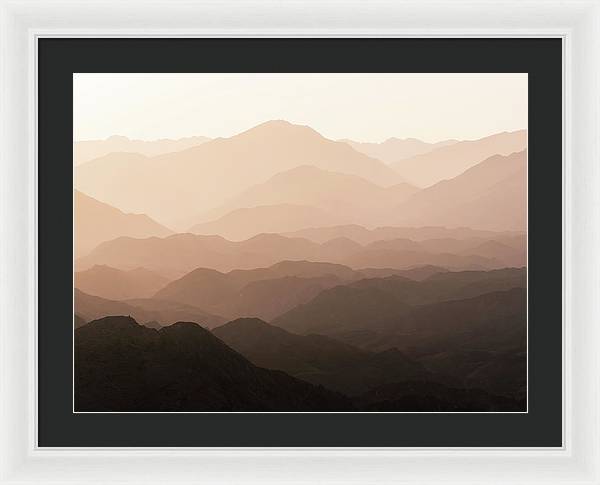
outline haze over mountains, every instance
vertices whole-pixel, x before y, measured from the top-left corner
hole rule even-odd
[[[356,396],[397,382],[428,382],[459,388],[471,379],[478,379],[478,385],[490,392],[521,394],[523,380],[507,384],[496,384],[493,379],[486,379],[498,369],[499,354],[506,360],[508,355],[498,353],[493,357],[481,352],[479,356],[468,363],[470,377],[463,381],[452,367],[444,368],[436,363],[430,365],[435,371],[430,370],[419,360],[426,360],[421,357],[414,358],[396,348],[378,351],[371,351],[341,342],[332,338],[317,334],[297,335],[255,318],[242,318],[213,329],[213,333],[224,342],[256,365],[268,368],[281,370],[300,379],[352,396]],[[458,354],[454,355],[433,353],[426,362],[442,361],[447,364],[460,362],[465,367],[464,359]],[[519,371],[515,365],[520,359],[514,357],[513,372],[516,377]]]
[[[229,346],[258,366],[282,370],[291,375],[315,384],[320,384],[337,391],[352,395],[356,395],[383,384],[406,380],[427,380],[451,381],[444,376],[434,376],[426,370],[424,366],[408,358],[395,349],[378,353],[366,351],[321,335],[309,335],[303,336],[290,333],[256,318],[241,318],[214,329],[213,333]]]
[[[127,315],[133,317],[141,324],[159,328],[181,321],[190,321],[201,322],[205,327],[210,328],[224,323],[225,319],[219,316],[213,315],[193,306],[170,301],[164,301],[156,298],[123,300],[118,301],[87,294],[76,288],[74,301],[75,313],[81,320],[88,322],[105,316],[120,315]]]
[[[114,268],[104,265],[96,265],[88,269],[75,273],[75,286],[85,292],[105,298],[116,300],[124,300],[134,298],[144,298],[152,296],[169,282],[169,279],[165,277],[144,268],[136,268],[125,271]]]
[[[405,316],[415,307],[446,301],[474,298],[485,294],[517,288],[524,288],[526,283],[526,272],[521,269],[505,269],[487,272],[450,272],[432,276],[420,282],[399,276],[390,276],[386,278],[368,278],[343,286],[339,286],[325,291],[305,305],[300,305],[273,321],[277,325],[298,333],[344,334],[358,330],[383,331],[398,324],[398,318]],[[403,325],[412,325],[409,319],[403,318]],[[406,326],[399,330],[407,330]],[[389,341],[386,345],[393,345]]]
[[[359,142],[347,139],[339,140],[347,143],[356,150],[367,155],[383,161],[389,164],[407,158],[430,152],[438,148],[455,144],[459,140],[445,140],[434,143],[430,143],[424,142],[415,138],[409,138],[401,139],[393,137],[379,143]]]
[[[437,183],[413,195],[398,207],[396,225],[415,225],[416,223],[428,225],[442,225],[456,227],[460,225],[482,229],[524,231],[526,220],[526,154],[524,150],[507,156],[493,155],[454,178]],[[446,203],[440,204],[440,199]]]
[[[142,267],[168,277],[180,276],[198,267],[208,268],[226,272],[236,269],[249,269],[269,266],[283,260],[328,262],[345,264],[357,269],[367,267],[405,269],[418,265],[431,264],[456,269],[492,269],[508,265],[523,265],[525,260],[524,237],[514,237],[509,233],[495,233],[492,237],[461,242],[448,238],[447,245],[454,244],[458,249],[449,249],[445,242],[436,240],[414,241],[398,238],[374,242],[364,246],[350,240],[335,239],[319,244],[303,238],[284,236],[276,234],[262,234],[243,241],[230,241],[219,236],[207,236],[187,234],[179,234],[163,238],[151,238],[141,239],[122,237],[101,244],[88,255],[76,261],[77,270],[84,270],[96,265],[105,265],[125,270]],[[495,240],[498,244],[484,244]],[[509,244],[513,244],[518,247],[513,250]]]
[[[76,186],[85,193],[125,210],[136,212],[142,211],[162,222],[188,221],[187,228],[203,213],[215,207],[253,185],[264,182],[277,173],[307,164],[326,170],[336,171],[359,176],[374,183],[389,186],[403,181],[399,173],[378,160],[357,152],[345,143],[328,140],[309,127],[296,125],[283,121],[270,121],[229,138],[218,138],[186,150],[152,157],[145,157],[138,154],[113,153],[80,166],[76,171]],[[155,194],[172,194],[157,198]]]
[[[217,218],[222,223],[224,216],[239,213],[240,208],[251,208],[259,213],[251,215],[252,220],[262,221],[260,207],[286,206],[282,209],[289,226],[297,226],[290,230],[298,230],[303,228],[342,224],[351,217],[351,221],[369,226],[385,223],[390,218],[389,209],[399,204],[418,191],[416,187],[403,183],[387,187],[382,187],[357,176],[323,170],[314,166],[304,165],[275,175],[265,182],[251,187],[235,198],[205,216],[210,219]],[[201,234],[211,234],[211,222],[191,227],[190,232]],[[314,213],[312,223],[307,208],[313,208]],[[221,232],[212,232],[226,236],[227,229],[223,228]],[[261,232],[285,232],[285,230],[267,230]],[[245,236],[250,237],[258,232],[247,232]],[[298,207],[303,207],[305,212],[299,212]],[[307,220],[301,219],[306,212]],[[212,226],[213,231],[220,228]]]
[[[150,141],[130,139],[123,136],[112,136],[104,140],[88,140],[76,142],[74,151],[75,165],[79,165],[86,162],[106,155],[110,153],[136,153],[147,156],[154,156],[166,153],[180,151],[203,143],[210,140],[210,138],[199,136],[189,137],[177,139],[163,139]]]
[[[527,392],[527,160],[525,131],[505,132],[476,140],[445,140],[432,144],[409,138],[391,138],[380,144],[329,140],[311,128],[279,120],[266,122],[228,138],[143,141],[117,137],[77,144],[75,175],[75,406],[81,411],[524,411]]]
[[[368,229],[356,224],[339,226],[304,229],[283,235],[287,237],[295,237],[307,239],[320,244],[336,239],[350,239],[362,245],[366,245],[380,240],[401,239],[409,239],[415,241],[451,239],[458,241],[477,239],[482,240],[486,238],[503,237],[493,231],[476,229],[465,227],[452,228],[428,226],[420,227],[380,227],[373,229]],[[523,234],[506,233],[505,237],[509,238],[519,237]]]
[[[511,153],[523,151],[527,145],[527,134],[525,130],[511,132],[504,132],[477,140],[462,141],[433,150],[427,153],[404,159],[392,164],[398,172],[406,174],[407,181],[421,187],[427,187],[443,180],[452,178],[456,176],[480,162],[495,155],[510,155]]]
[[[121,236],[138,237],[147,237],[152,236],[163,237],[172,234],[171,230],[159,224],[144,214],[137,214],[125,213],[117,209],[75,190],[74,205],[75,251],[76,258],[84,255],[99,244]]]
[[[251,270],[235,270],[228,273],[222,273],[211,269],[199,268],[170,283],[156,293],[155,297],[164,300],[198,305],[214,313],[231,318],[243,316],[254,316],[269,320],[300,304],[311,300],[323,290],[339,284],[344,281],[355,279],[358,275],[349,268],[332,264],[284,261],[270,267]]]
[[[321,227],[334,226],[346,221],[342,216],[336,216],[321,209],[311,206],[281,203],[274,205],[264,205],[253,207],[236,209],[217,219],[203,224],[197,224],[190,229],[191,233],[210,235],[217,235],[222,236],[229,240],[236,241],[244,240],[260,234],[288,232],[316,226]]]

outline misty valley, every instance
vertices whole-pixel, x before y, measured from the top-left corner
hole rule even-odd
[[[190,137],[179,140],[142,141],[119,137],[75,143],[74,238],[74,411],[79,412],[521,412],[527,411],[527,286],[526,131],[501,132],[484,138],[428,143],[412,138],[373,143],[328,139],[312,128],[276,119],[227,138]]]

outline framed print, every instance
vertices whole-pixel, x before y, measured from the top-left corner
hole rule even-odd
[[[74,248],[75,257],[74,412],[527,412],[527,201],[527,76],[523,74],[379,73],[227,73],[158,74],[76,73],[73,78],[75,151]],[[331,140],[310,125],[341,131],[344,120],[364,120],[362,127],[383,119],[382,131],[408,102],[408,95],[429,125],[449,112],[456,127],[458,107],[477,106],[480,111],[463,115],[480,129],[488,113],[492,121],[509,116],[512,130],[475,138],[471,135],[428,143],[409,137],[374,144]],[[112,135],[102,141],[93,138],[98,125],[114,125],[122,112],[125,125],[143,126],[149,111],[169,120],[162,129],[153,118],[148,129],[161,130],[181,119],[179,130],[196,122],[229,130],[226,136],[180,138],[154,153],[156,141],[132,141]],[[107,203],[106,199],[123,207],[147,207],[149,214],[132,215]],[[406,112],[407,126],[424,123]],[[135,144],[149,146],[150,154],[136,152]],[[345,117],[335,112],[334,106],[344,106]],[[123,140],[124,148],[105,146]],[[434,100],[430,109],[421,100]],[[451,99],[454,106],[440,106]]]
[[[560,225],[547,215],[560,209],[561,143],[561,133],[561,39],[39,39],[40,112],[69,118],[62,123],[39,122],[42,180],[74,180],[74,191],[40,200],[40,221],[57,224],[45,211],[56,212],[62,200],[73,217],[74,246],[61,245],[60,231],[40,231],[40,263],[56,282],[62,266],[60,247],[72,265],[63,275],[73,288],[40,283],[41,315],[72,313],[67,336],[39,320],[40,349],[39,440],[45,446],[102,445],[162,446],[170,442],[188,446],[360,446],[366,444],[385,446],[562,446],[561,318],[559,297],[539,305],[538,293],[560,295],[560,277],[549,278],[548,270],[560,254]],[[152,73],[145,54],[161,50],[172,60],[169,72]],[[44,172],[44,157],[60,158],[71,150],[75,163]],[[186,51],[214,53],[200,64],[175,63]],[[110,52],[130,60],[125,72],[116,72]],[[90,73],[85,66],[90,55],[109,64]],[[393,132],[419,128],[432,135],[392,137]],[[477,51],[487,51],[494,64],[471,63]],[[132,412],[152,435],[131,429]],[[58,144],[67,125],[73,134],[69,145]],[[553,379],[545,383],[534,356]],[[544,178],[536,176],[539,161],[544,153]],[[431,418],[443,426],[429,436]],[[72,386],[71,393],[44,392]],[[57,84],[69,85],[61,98]],[[543,322],[544,338],[534,338]],[[454,59],[442,54],[451,47]]]
[[[170,18],[161,15],[168,6],[154,3],[139,17],[160,29],[169,18],[182,20],[178,30],[104,32],[112,15],[133,13],[136,3],[92,5],[98,31],[40,31],[49,10],[30,14],[24,1],[3,10],[6,38],[17,38],[30,15],[43,23],[27,26],[28,43],[2,50],[3,66],[27,65],[25,85],[21,68],[5,70],[2,146],[7,167],[5,260],[2,383],[7,392],[3,425],[4,481],[64,481],[69,468],[94,481],[208,481],[278,483],[497,481],[520,483],[534,481],[598,483],[596,358],[598,331],[594,323],[598,224],[593,213],[599,106],[593,82],[598,73],[596,29],[584,23],[563,32],[563,20],[598,19],[597,3],[544,7],[533,1],[507,17],[502,3],[478,4],[471,18],[496,12],[498,25],[463,35],[446,5],[432,17],[446,33],[414,34],[400,17],[411,15],[416,26],[434,6],[397,2],[350,10],[331,31],[307,31],[316,11],[327,17],[335,5],[284,5],[278,14],[270,4],[242,4],[270,15],[279,32],[268,31],[248,9],[246,31],[222,18],[223,6],[175,3]],[[522,32],[512,24],[525,25],[528,5],[538,7],[553,30]],[[220,21],[224,31],[184,30],[195,14]],[[82,12],[47,3],[73,20]],[[14,468],[23,452],[26,467]],[[293,17],[298,31],[286,27]]]

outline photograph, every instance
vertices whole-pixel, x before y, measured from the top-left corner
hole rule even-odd
[[[320,73],[73,73],[73,413],[528,413],[528,73]]]

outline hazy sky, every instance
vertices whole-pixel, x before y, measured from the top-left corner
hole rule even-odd
[[[74,120],[76,140],[103,139],[116,134],[138,139],[177,138],[196,135],[215,137],[228,137],[271,119],[284,119],[293,123],[308,125],[330,139],[349,138],[359,141],[382,141],[390,137],[413,137],[432,142],[449,138],[472,139],[503,131],[527,128],[527,74],[326,74],[241,74],[74,74]]]

